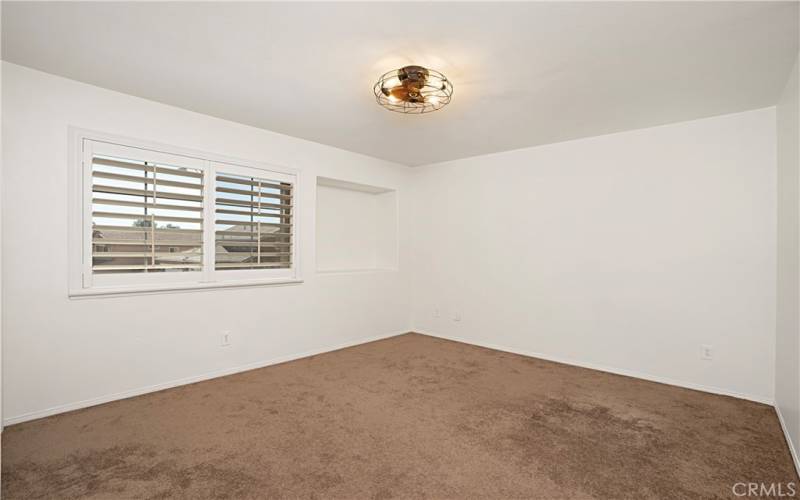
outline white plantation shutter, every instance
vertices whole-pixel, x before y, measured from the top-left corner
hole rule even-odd
[[[224,286],[247,286],[301,281],[297,261],[296,221],[297,209],[293,204],[299,173],[291,169],[237,161],[228,163],[223,158],[209,159],[212,155],[113,137],[94,138],[88,133],[81,133],[78,166],[70,180],[74,195],[70,202],[70,254],[78,257],[70,270],[70,296],[130,293]]]
[[[219,271],[254,269],[288,269],[292,267],[293,183],[264,177],[265,172],[253,169],[254,175],[242,175],[242,168],[237,169],[237,174],[225,172],[222,166],[216,171],[215,198],[215,269]]]
[[[116,157],[103,154],[93,154],[91,159],[92,199],[91,269],[94,274],[188,272],[202,270],[203,257],[203,226],[204,174],[202,170],[172,165],[161,161],[148,161],[146,152],[135,152],[127,157]]]

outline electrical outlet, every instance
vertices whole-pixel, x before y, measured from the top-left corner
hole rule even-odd
[[[228,331],[223,331],[221,335],[220,347],[224,347],[232,345],[231,344],[231,333]]]
[[[453,314],[453,321],[458,322],[462,321],[461,320],[461,314],[457,312]]]
[[[711,345],[701,345],[701,359],[706,360],[712,360],[713,358],[713,349]]]
[[[439,318],[440,316],[440,310],[437,308],[436,307],[433,311],[433,317],[435,318]]]

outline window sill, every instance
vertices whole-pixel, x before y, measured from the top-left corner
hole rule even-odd
[[[122,296],[148,295],[170,293],[192,292],[236,288],[245,288],[302,284],[304,279],[296,278],[279,278],[281,279],[236,281],[205,283],[178,283],[153,286],[101,287],[86,289],[69,290],[69,299],[81,299],[107,297]]]

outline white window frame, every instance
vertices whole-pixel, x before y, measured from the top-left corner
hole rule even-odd
[[[300,211],[301,175],[298,169],[235,159],[214,154],[70,127],[69,134],[70,147],[68,208],[69,224],[69,296],[74,298],[109,295],[139,294],[249,286],[260,286],[299,283],[303,282],[301,272]],[[94,153],[125,156],[131,148],[144,150],[146,159],[203,170],[204,174],[203,207],[203,271],[188,271],[177,273],[141,273],[110,275],[93,275],[92,270],[92,158]],[[216,176],[217,172],[256,177],[292,183],[292,223],[291,268],[242,270],[215,270],[215,224]]]
[[[224,162],[214,162],[214,168],[215,174],[213,190],[214,203],[217,195],[216,190],[216,177],[217,173],[246,177],[266,177],[273,182],[288,182],[293,184],[292,191],[293,195],[292,218],[292,263],[296,257],[294,239],[295,235],[294,230],[296,216],[294,206],[296,202],[295,195],[296,191],[295,178],[291,175],[273,171],[267,172],[256,170],[250,167]],[[215,276],[221,277],[227,280],[251,280],[268,275],[277,279],[285,279],[290,277],[292,269],[278,268],[276,269],[244,269],[240,270],[232,269],[216,271],[212,269]],[[215,263],[211,262],[213,269]],[[212,239],[216,236],[212,233]]]
[[[209,174],[208,161],[183,155],[167,154],[142,148],[93,140],[84,140],[82,144],[82,195],[83,199],[82,214],[82,277],[81,282],[82,288],[104,290],[120,287],[142,286],[180,283],[203,282],[208,281],[205,276],[205,253],[207,249],[205,244],[206,232],[203,233],[203,271],[198,270],[175,273],[135,273],[95,275],[92,270],[93,235],[92,226],[92,203],[93,193],[92,170],[92,160],[95,154],[134,159],[140,158],[173,166],[202,170],[206,178]],[[203,190],[204,198],[203,207],[204,222],[206,218],[208,201],[205,197],[206,191],[205,185]]]

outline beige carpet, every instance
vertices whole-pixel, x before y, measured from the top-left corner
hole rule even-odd
[[[730,498],[735,482],[789,483],[798,481],[773,407],[599,372],[412,334],[9,427],[2,439],[2,498],[364,498]]]

